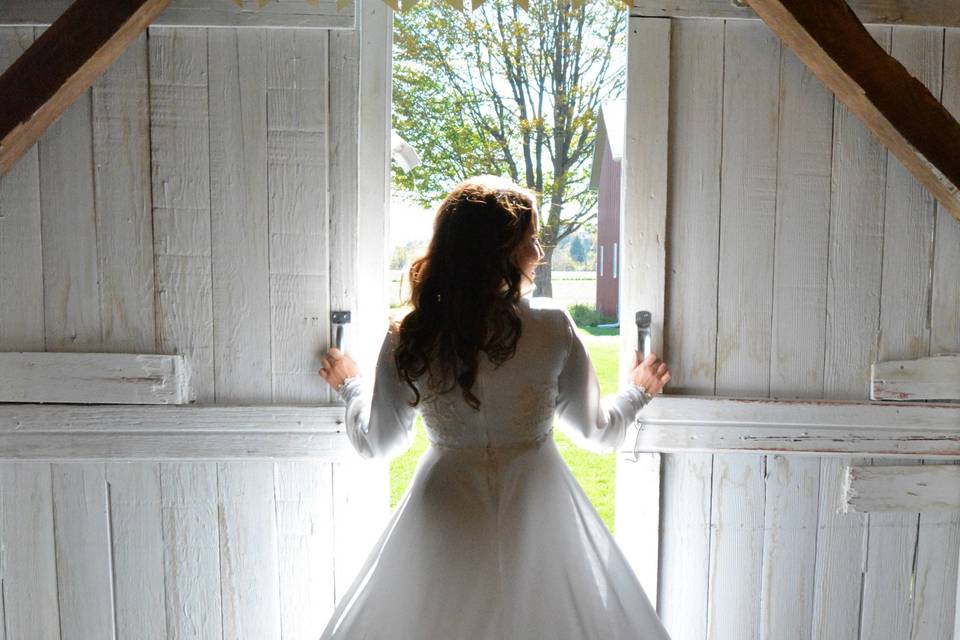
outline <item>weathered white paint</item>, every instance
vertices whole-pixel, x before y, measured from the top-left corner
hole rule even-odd
[[[244,1],[241,6],[236,3],[217,0],[172,0],[167,9],[152,23],[156,26],[202,27],[274,27],[324,29],[353,29],[355,25],[355,2],[351,2],[342,9],[336,9],[336,0],[273,0],[267,3]],[[70,0],[5,0],[0,7],[0,25],[20,25],[29,24],[48,25],[58,18],[70,4]]]
[[[34,145],[9,172],[0,178],[0,349],[42,350],[44,346],[43,266],[41,236],[41,218],[38,149]],[[5,69],[33,42],[33,28],[2,28],[0,32],[0,68]]]
[[[849,466],[847,470],[843,506],[845,512],[908,512],[960,510],[960,464],[926,464],[918,465]]]
[[[885,149],[841,103],[834,103],[831,211],[829,237],[825,347],[823,382],[824,397],[861,399],[867,395],[869,363],[875,358],[875,329],[879,317],[880,265],[886,158]],[[824,457],[821,462],[813,620],[813,639],[818,640],[859,638],[864,547],[867,523],[865,514],[838,514],[845,460]],[[889,51],[889,29],[870,28],[870,34]],[[853,458],[851,463],[866,463],[863,458]]]
[[[960,399],[960,354],[945,354],[913,360],[887,361],[874,363],[871,368],[872,385],[871,390],[871,400],[943,400]]]
[[[153,226],[157,296],[158,347],[161,352],[186,355],[191,365],[197,397],[200,402],[214,401],[213,322],[211,284],[211,257],[207,40],[207,30],[151,27],[149,31],[150,47],[150,92]]]
[[[141,34],[94,84],[91,90],[94,186],[96,216],[102,351],[131,353],[156,351],[154,264],[151,200],[149,87],[147,34]],[[84,132],[89,125],[82,123]]]
[[[187,363],[182,356],[135,354],[28,352],[2,352],[0,356],[0,402],[40,403],[155,404],[183,404],[190,401],[190,375]]]
[[[266,405],[232,406],[207,405],[144,406],[137,408],[121,405],[0,405],[0,460],[102,460],[121,459],[144,460],[251,459],[291,458],[328,460],[352,454],[352,448],[342,430],[343,405],[299,406]]]
[[[864,454],[955,458],[960,456],[960,434],[955,426],[960,422],[960,406],[953,404],[917,403],[896,405],[864,402],[693,397],[664,395],[642,410],[639,419],[641,426],[638,438],[629,433],[624,444],[625,450],[632,451],[634,442],[640,451],[755,452],[837,454]]]
[[[671,35],[669,141],[669,213],[667,221],[667,267],[669,291],[666,302],[664,334],[665,355],[674,374],[668,388],[673,393],[713,395],[714,391],[716,336],[716,292],[720,217],[720,178],[724,24],[720,20],[673,21]],[[712,478],[714,455],[685,453],[663,454],[659,592],[658,611],[671,636],[678,640],[698,640],[706,638]],[[620,480],[625,464],[618,469],[616,518],[630,517],[632,491]]]
[[[91,638],[116,638],[113,592],[113,568],[111,548],[110,507],[104,465],[91,463],[64,463],[52,465],[53,519],[55,534],[60,627],[62,640],[87,640]]]
[[[235,462],[217,464],[217,475],[220,539],[221,591],[223,614],[223,631],[225,637],[252,640],[279,640],[281,636],[279,592],[279,575],[276,532],[276,515],[274,503],[274,464],[270,462]]]
[[[3,620],[7,638],[29,638],[39,640],[60,640],[60,629],[55,542],[54,535],[51,468],[49,464],[35,463],[0,464],[0,573],[3,579]]]
[[[212,29],[207,31],[210,114],[210,172],[213,330],[214,334],[214,371],[217,403],[272,401],[270,367],[271,358],[270,317],[266,161],[267,145],[266,32],[262,30]]]
[[[117,638],[167,638],[165,608],[164,547],[162,523],[160,465],[156,463],[117,462],[104,465],[108,493],[116,633]]]
[[[636,62],[630,65],[626,102],[624,154],[622,159],[620,244],[623,248],[620,263],[620,292],[619,302],[621,327],[635,327],[635,314],[642,309],[651,312],[652,352],[662,353],[665,303],[665,252],[667,205],[667,166],[670,66],[670,22],[666,20],[630,20],[628,27],[628,56]],[[621,513],[616,524],[617,536],[624,544],[634,569],[651,603],[656,606],[658,598],[660,494],[661,459],[657,452],[638,455],[618,456],[618,493],[627,492],[634,504],[634,510]],[[636,330],[623,330],[620,337],[619,380],[625,380],[637,346]]]
[[[222,625],[220,550],[217,463],[162,463],[160,467],[161,486],[162,525],[164,544],[165,609],[169,637],[178,640],[192,638],[223,638]]]

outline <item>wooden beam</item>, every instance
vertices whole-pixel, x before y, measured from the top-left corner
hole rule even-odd
[[[682,452],[743,452],[758,453],[873,456],[960,459],[960,405],[925,403],[877,403],[849,401],[753,399],[678,396],[662,395],[641,412],[638,422],[640,426],[624,442],[624,452],[633,452],[634,442],[638,451]]]
[[[954,0],[851,0],[847,3],[864,24],[959,27],[960,23],[960,5]],[[731,0],[635,0],[631,12],[632,16],[688,18],[760,19],[750,7]]]
[[[30,352],[2,352],[0,356],[0,402],[39,403],[156,404],[185,404],[191,401],[189,368],[186,359],[180,355]]]
[[[95,79],[106,69],[167,5],[170,0],[76,0],[0,77],[0,175],[5,174],[72,102],[91,86]]]
[[[900,512],[953,511],[960,510],[960,465],[950,464],[915,465],[851,466],[847,468],[841,507],[844,512]]]
[[[356,456],[343,427],[343,404],[313,406],[281,405],[238,406],[214,405],[179,405],[163,406],[10,404],[0,406],[0,460],[89,460],[206,460],[263,459],[355,460]]]
[[[960,125],[931,92],[873,39],[844,0],[745,0],[761,18],[817,76],[894,154],[917,179],[960,222]]]
[[[871,367],[871,400],[915,401],[922,400],[960,400],[960,354],[945,354],[913,360],[876,362]]]
[[[668,203],[668,181],[667,177],[671,24],[668,20],[632,20],[628,20],[628,81],[627,85],[624,152],[622,163],[619,259],[620,269],[620,321],[622,327],[635,327],[635,313],[641,310],[651,311],[653,332],[652,351],[662,355],[665,300],[666,266],[665,244]],[[657,607],[659,571],[660,527],[660,499],[662,460],[658,451],[618,457],[616,472],[617,515],[615,525],[617,537],[653,606]],[[618,380],[625,380],[637,343],[636,331],[621,331]]]
[[[151,24],[155,26],[209,27],[336,29],[353,29],[356,25],[356,1],[351,1],[342,9],[337,9],[337,0],[313,0],[271,1],[262,6],[257,2],[247,0],[241,4],[227,0],[171,0],[169,6]],[[16,26],[25,25],[44,26],[53,23],[69,6],[71,0],[3,0],[0,4],[0,26]]]

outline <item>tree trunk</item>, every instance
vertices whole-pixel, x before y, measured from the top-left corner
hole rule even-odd
[[[552,286],[552,269],[551,265],[553,252],[556,247],[550,246],[543,247],[544,253],[543,261],[537,268],[534,279],[536,288],[533,296],[544,297],[553,297]]]

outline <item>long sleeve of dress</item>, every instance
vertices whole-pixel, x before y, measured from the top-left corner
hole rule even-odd
[[[389,459],[400,455],[409,449],[413,441],[413,425],[416,409],[408,404],[414,397],[413,391],[398,375],[393,359],[393,340],[389,330],[383,341],[376,366],[372,390],[366,379],[360,375],[346,379],[337,392],[345,403],[345,429],[352,445],[363,458],[380,458]]]
[[[567,340],[567,353],[564,365],[558,379],[558,395],[556,409],[559,426],[578,446],[591,451],[603,453],[615,451],[625,439],[628,426],[634,422],[638,413],[651,399],[639,386],[631,383],[619,392],[600,397],[600,386],[592,363],[581,339],[575,330],[574,322],[567,309],[561,309],[564,315]]]

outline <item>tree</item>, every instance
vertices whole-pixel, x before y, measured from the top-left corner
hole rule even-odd
[[[541,195],[540,225],[545,265],[537,270],[537,294],[552,296],[550,261],[557,244],[595,217],[596,194],[588,185],[597,117],[602,101],[622,95],[625,76],[623,49],[627,12],[618,0],[598,0],[575,9],[568,0],[531,0],[526,13],[511,0],[489,0],[469,14],[440,3],[425,4],[397,14],[394,44],[394,129],[420,152],[422,163],[408,174],[394,173],[397,187],[413,191],[424,205],[433,206],[457,181],[481,173],[504,174]]]

